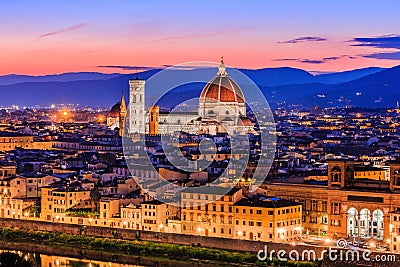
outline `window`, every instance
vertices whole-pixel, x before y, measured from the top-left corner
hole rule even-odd
[[[257,210],[256,214],[257,213],[259,215],[263,214],[262,213],[262,210]]]
[[[341,203],[336,202],[332,202],[331,205],[331,214],[339,215],[340,213],[341,207]]]
[[[274,214],[273,210],[269,210],[268,213],[268,215],[273,215]]]
[[[311,200],[311,210],[313,211],[317,211],[318,209],[318,201],[316,200]]]
[[[322,212],[327,212],[327,201],[322,201]]]

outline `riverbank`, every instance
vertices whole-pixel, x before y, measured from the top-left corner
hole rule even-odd
[[[270,261],[262,262],[258,261],[256,254],[247,252],[239,252],[191,246],[143,241],[132,241],[117,239],[88,237],[84,235],[74,235],[61,233],[37,231],[26,231],[8,228],[0,228],[0,237],[2,241],[0,245],[3,249],[25,250],[31,252],[81,258],[101,259],[106,261],[149,266],[154,266],[157,259],[164,261],[162,266],[186,266],[177,264],[178,263],[187,264],[189,261],[191,266],[198,264],[213,266],[217,265],[228,266],[319,266],[315,263],[301,262],[281,262],[276,259]],[[171,265],[166,263],[171,260]],[[147,265],[144,261],[150,261]]]

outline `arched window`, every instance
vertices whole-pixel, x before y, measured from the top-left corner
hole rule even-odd
[[[332,182],[339,182],[337,183],[341,182],[341,171],[340,167],[336,166],[331,169],[332,177]]]
[[[371,214],[369,210],[365,208],[361,210],[360,215],[360,237],[363,238],[368,238],[370,237],[371,221]]]
[[[383,238],[384,220],[384,215],[382,210],[378,209],[374,211],[372,215],[372,234],[373,238],[377,239],[381,239]]]
[[[358,235],[358,225],[359,227],[358,220],[358,212],[355,208],[351,208],[348,210],[347,217],[347,232],[349,237],[357,237]]]

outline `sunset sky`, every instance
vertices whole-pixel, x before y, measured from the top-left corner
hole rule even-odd
[[[258,68],[288,66],[321,72],[338,71],[371,66],[390,67],[400,64],[400,1],[395,0],[387,1],[323,1],[319,0],[231,1],[142,1],[123,0],[107,1],[96,0],[44,1],[16,0],[12,1],[0,1],[0,75],[15,73],[37,75],[77,71],[120,72],[132,72],[123,66],[157,67],[192,61],[218,61],[222,55],[229,66],[244,68]]]

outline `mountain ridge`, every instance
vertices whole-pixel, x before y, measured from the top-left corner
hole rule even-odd
[[[333,105],[343,105],[337,100],[341,97],[354,105],[392,105],[398,100],[393,98],[393,92],[400,92],[400,80],[396,77],[400,77],[400,66],[388,69],[374,67],[331,74],[340,76],[334,81],[347,80],[351,77],[360,77],[349,81],[334,83],[321,83],[321,76],[326,80],[329,75],[313,75],[303,70],[286,67],[280,68],[266,68],[258,70],[240,70],[245,74],[249,76],[260,88],[268,100],[273,103],[300,104],[307,106],[318,105],[324,106]],[[45,105],[64,103],[77,103],[82,105],[111,106],[120,99],[122,90],[126,94],[129,88],[128,80],[137,77],[145,80],[158,73],[161,69],[153,69],[134,74],[108,74],[90,73],[88,79],[84,80],[64,81],[67,77],[61,75],[61,81],[24,82],[12,84],[0,85],[2,96],[0,107],[15,105],[24,106]],[[215,73],[215,69],[185,72],[185,76],[200,73],[211,79]],[[173,72],[172,77],[179,77],[180,72]],[[294,75],[285,78],[286,73],[291,73]],[[147,92],[147,95],[160,93],[158,92]],[[198,88],[192,92],[199,91],[203,88]],[[87,73],[80,78],[87,78]],[[184,85],[180,90],[185,91]],[[378,103],[373,101],[381,99]],[[372,98],[372,101],[365,98]]]

